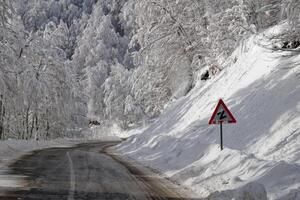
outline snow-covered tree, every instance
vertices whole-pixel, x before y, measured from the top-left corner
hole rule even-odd
[[[0,138],[14,137],[19,138],[45,138],[65,136],[70,129],[88,127],[89,121],[97,121],[102,125],[117,124],[125,129],[143,120],[158,116],[163,110],[166,104],[187,94],[199,80],[203,68],[213,68],[221,71],[224,63],[236,47],[252,34],[262,31],[276,24],[281,20],[286,20],[287,28],[280,34],[271,39],[281,42],[282,47],[299,46],[299,3],[295,0],[196,0],[177,1],[171,0],[79,0],[18,0],[14,1],[0,0],[1,39],[0,44],[0,90]]]
[[[300,44],[300,13],[299,15],[300,9],[300,2],[296,0],[283,0],[282,5],[282,14],[284,19],[286,18],[288,23],[288,27],[283,33],[278,36],[283,42],[284,43],[283,47],[290,48],[297,48]]]
[[[123,28],[125,22],[121,20],[121,9],[124,2],[118,1],[99,1],[96,5],[89,19],[82,36],[78,42],[78,46],[73,57],[73,62],[77,72],[78,79],[80,80],[81,88],[87,98],[85,99],[87,106],[87,115],[92,121],[97,120],[103,124],[108,122],[117,123],[124,128],[128,120],[124,118],[124,100],[129,94],[130,88],[128,80],[132,71],[128,70],[133,67],[132,59],[128,48],[130,41],[129,36],[125,34]]]
[[[73,109],[74,104],[72,90],[72,73],[65,63],[66,57],[61,47],[62,41],[58,34],[56,37],[48,37],[49,31],[26,32],[20,17],[14,11],[6,11],[11,14],[6,16],[1,29],[1,47],[0,60],[1,64],[0,73],[0,85],[1,89],[0,100],[0,134],[2,139],[13,137],[21,139],[36,138],[51,138],[63,136],[71,126],[75,127],[72,121]]]

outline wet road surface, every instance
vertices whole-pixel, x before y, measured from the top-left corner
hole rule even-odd
[[[69,148],[54,148],[36,151],[29,155],[24,156],[9,167],[12,169],[12,174],[22,175],[26,175],[26,187],[12,191],[6,193],[0,197],[1,200],[39,200],[99,200],[128,200],[135,199],[139,200],[150,199],[162,199],[173,200],[184,199],[171,189],[164,186],[159,180],[159,178],[151,177],[144,173],[134,166],[129,166],[128,163],[124,162],[113,155],[107,155],[106,148],[117,143],[95,143],[93,144],[84,144]]]

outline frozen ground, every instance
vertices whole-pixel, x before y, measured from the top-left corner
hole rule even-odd
[[[249,39],[242,47],[238,48],[224,66],[224,70],[208,81],[199,83],[187,96],[170,104],[157,120],[139,134],[132,136],[125,142],[118,146],[117,150],[138,161],[143,164],[156,169],[182,184],[190,188],[203,198],[211,194],[211,199],[224,199],[224,195],[230,199],[239,199],[239,194],[243,195],[248,194],[258,195],[253,199],[265,199],[264,191],[266,191],[269,199],[300,200],[300,66],[300,55],[294,56],[292,52],[274,52],[258,45],[265,40],[261,35]],[[208,126],[208,121],[219,98],[223,99],[238,120],[236,125],[224,125],[224,140],[225,150],[220,153],[219,142],[219,126]]]

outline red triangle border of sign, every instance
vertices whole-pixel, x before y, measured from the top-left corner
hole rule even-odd
[[[222,99],[220,99],[216,108],[215,109],[211,118],[209,121],[209,124],[219,124],[215,121],[214,120],[214,119],[217,114],[217,112],[220,106],[222,105],[225,110],[228,114],[232,120],[227,122],[230,123],[235,123],[237,122],[233,115],[227,107]],[[221,121],[220,123],[222,123]]]

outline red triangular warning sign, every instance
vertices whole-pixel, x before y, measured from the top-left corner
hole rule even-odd
[[[220,99],[216,108],[213,113],[213,114],[209,122],[209,124],[213,124],[228,123],[236,123],[236,120],[233,115],[229,110],[225,104],[222,99]]]

